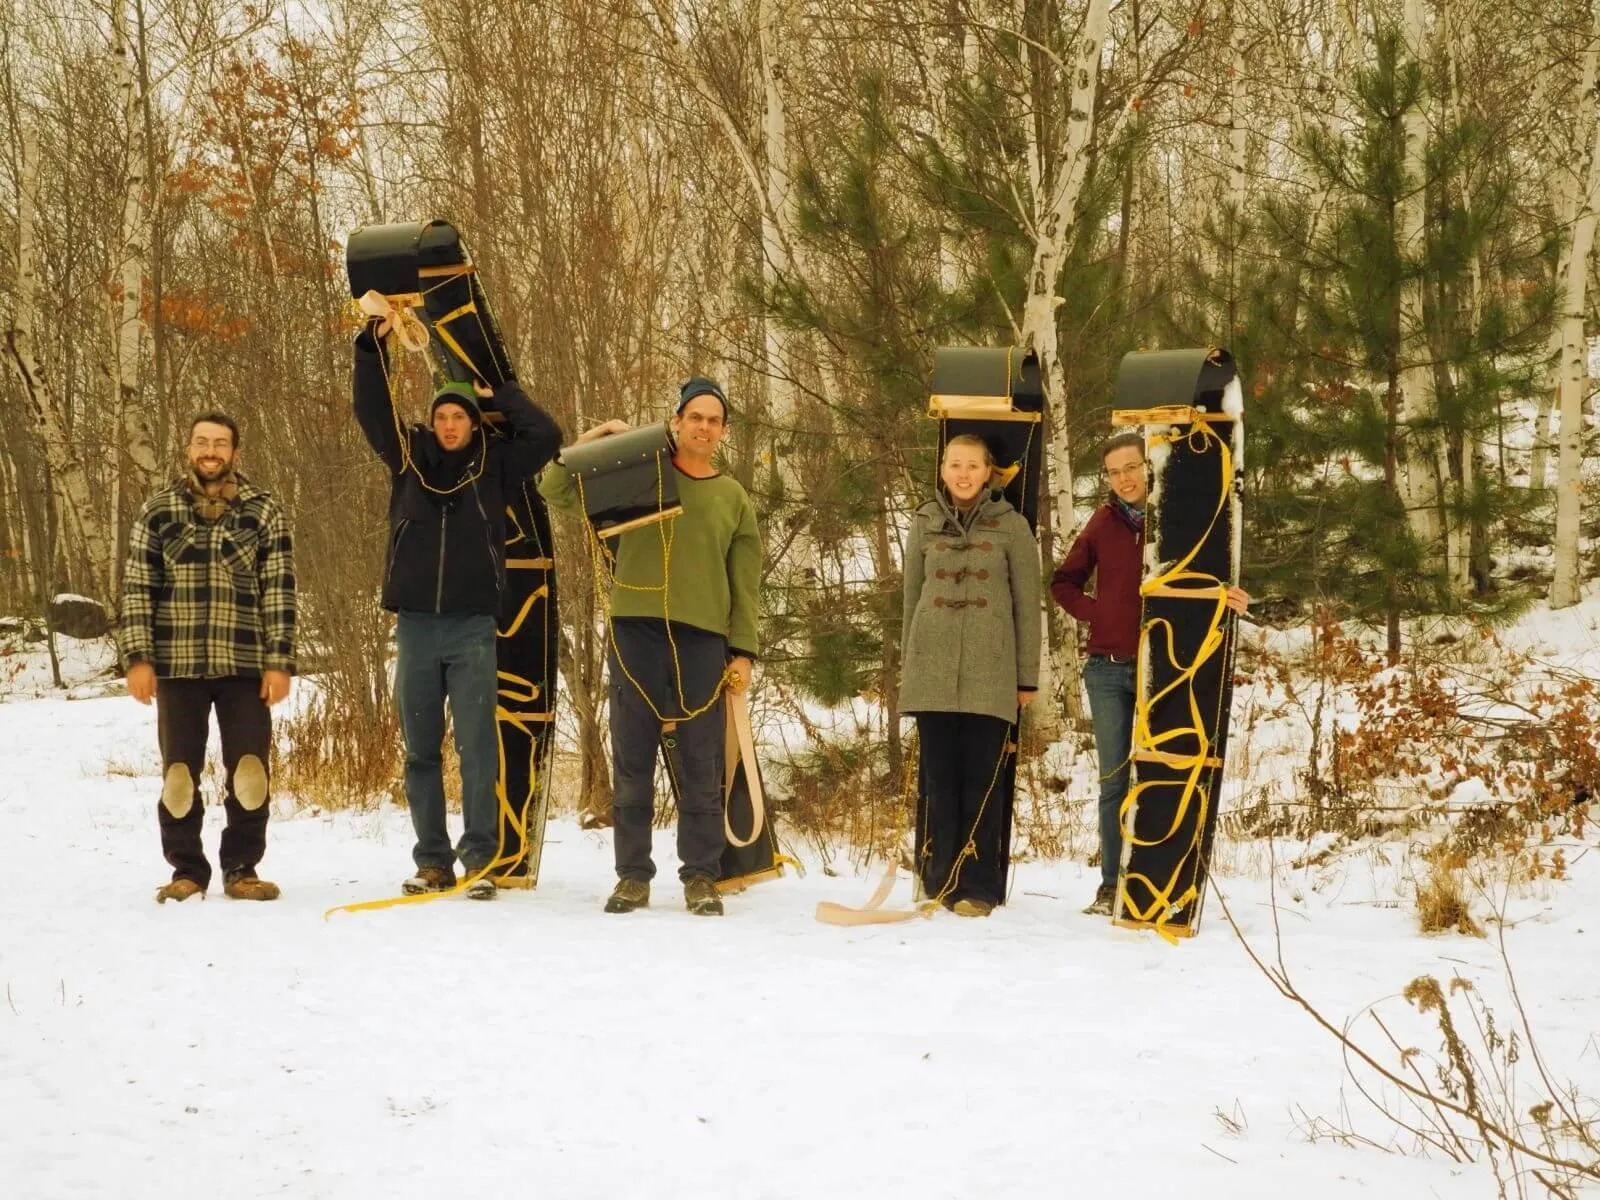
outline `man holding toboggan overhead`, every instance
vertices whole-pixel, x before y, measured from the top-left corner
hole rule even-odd
[[[397,613],[397,696],[407,748],[406,787],[418,838],[415,873],[402,889],[417,899],[462,889],[475,898],[490,898],[499,887],[535,885],[542,847],[554,716],[557,633],[549,519],[531,479],[559,448],[561,429],[521,390],[479,280],[456,229],[445,221],[366,227],[352,233],[346,250],[351,291],[368,319],[354,346],[354,406],[365,436],[393,473],[383,604]],[[431,351],[435,380],[429,427],[403,428],[393,406],[393,344]],[[446,831],[439,758],[447,692],[462,764],[464,833],[453,856]],[[456,882],[451,857],[460,856],[468,876]]]

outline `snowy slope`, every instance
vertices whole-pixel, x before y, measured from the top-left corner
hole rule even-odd
[[[819,925],[811,914],[818,898],[860,902],[870,879],[788,878],[731,898],[724,921],[690,918],[666,869],[652,911],[618,919],[598,911],[611,878],[605,837],[554,825],[541,890],[485,905],[456,900],[324,920],[329,905],[388,895],[409,866],[409,825],[400,813],[276,819],[262,872],[285,887],[279,904],[151,902],[166,872],[156,847],[154,713],[125,698],[24,700],[0,708],[0,836],[11,868],[0,894],[0,1163],[11,1194],[23,1197],[419,1197],[434,1193],[568,1197],[1060,1197],[1107,1194],[1113,1180],[1137,1181],[1125,1195],[1213,1197],[1489,1196],[1487,1177],[1449,1163],[1305,1140],[1308,1118],[1347,1119],[1381,1142],[1392,1135],[1344,1084],[1337,1048],[1255,974],[1213,902],[1200,937],[1176,947],[1078,915],[1094,881],[1078,866],[1024,866],[1012,904],[987,923],[951,918],[857,931]],[[1370,903],[1396,896],[1392,874],[1364,861],[1337,882],[1286,874],[1279,888],[1286,955],[1301,985],[1337,1021],[1396,991],[1417,973],[1461,971],[1497,991],[1501,970],[1492,945],[1464,938],[1420,939],[1407,912]],[[1517,901],[1510,946],[1549,1056],[1600,1093],[1594,1033],[1600,988],[1600,872],[1593,853],[1575,863],[1574,880]],[[1224,883],[1246,932],[1269,940],[1272,924],[1265,881]],[[658,863],[671,863],[670,832],[658,835]],[[1246,1125],[1230,1134],[1217,1109]]]

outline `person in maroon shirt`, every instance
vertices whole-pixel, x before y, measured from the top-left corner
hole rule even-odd
[[[1129,765],[1135,701],[1135,667],[1142,613],[1141,587],[1145,508],[1150,483],[1141,434],[1130,432],[1111,437],[1102,448],[1102,463],[1112,494],[1090,517],[1050,580],[1050,594],[1068,613],[1089,625],[1086,661],[1082,672],[1089,703],[1100,773],[1099,824],[1102,881],[1086,914],[1111,915],[1122,852],[1121,806],[1129,786]],[[1227,607],[1243,615],[1250,597],[1234,586],[1228,592]],[[1092,593],[1085,590],[1092,576],[1095,585]]]

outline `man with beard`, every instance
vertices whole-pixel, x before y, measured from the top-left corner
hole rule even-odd
[[[381,604],[396,615],[396,699],[406,751],[403,782],[417,840],[413,853],[415,873],[401,884],[408,895],[456,888],[453,858],[458,856],[465,868],[469,898],[492,899],[497,891],[490,874],[498,847],[497,620],[505,584],[506,511],[521,487],[557,454],[562,438],[560,427],[511,380],[494,392],[455,382],[442,386],[432,399],[430,426],[400,427],[387,377],[391,318],[372,319],[354,341],[354,413],[369,444],[392,474],[389,514],[390,529]],[[447,827],[441,762],[447,698],[459,757],[464,831],[453,853]],[[504,433],[484,430],[480,400],[492,396],[493,408],[504,417]]]
[[[1101,457],[1111,495],[1093,512],[1049,582],[1051,595],[1068,613],[1090,625],[1082,676],[1089,703],[1100,778],[1098,806],[1101,878],[1094,900],[1083,911],[1091,916],[1112,914],[1123,847],[1121,807],[1131,782],[1129,770],[1137,685],[1136,670],[1143,602],[1141,595],[1146,507],[1150,481],[1142,433],[1128,432],[1113,436],[1102,445]],[[1236,585],[1228,590],[1226,607],[1242,616],[1247,610],[1250,596]],[[1093,591],[1086,590],[1092,575]]]
[[[614,779],[614,852],[618,880],[604,911],[619,914],[647,906],[655,868],[652,857],[655,761],[663,733],[670,729],[669,765],[676,775],[680,804],[677,842],[686,907],[697,915],[722,915],[723,907],[715,883],[726,842],[722,802],[725,722],[721,688],[725,672],[732,690],[746,689],[758,647],[758,594],[763,551],[754,507],[743,486],[715,466],[712,460],[727,431],[728,405],[721,386],[700,376],[683,383],[670,425],[675,441],[672,463],[682,511],[665,530],[657,523],[623,532],[616,538],[608,665],[609,708]],[[541,475],[540,490],[552,507],[576,513],[580,505],[571,475],[558,460]],[[627,423],[614,419],[578,437],[580,443],[628,429]]]
[[[188,475],[148,498],[133,522],[122,590],[119,637],[128,690],[139,703],[156,702],[163,780],[158,816],[163,852],[174,874],[156,893],[158,903],[206,894],[212,874],[202,846],[203,806],[198,782],[204,766],[211,712],[216,712],[222,748],[226,821],[219,854],[226,896],[266,902],[278,898],[280,888],[255,874],[264,852],[269,810],[270,708],[287,696],[294,671],[295,581],[292,541],[287,519],[274,498],[237,472],[240,442],[237,422],[214,410],[194,418],[187,446]]]

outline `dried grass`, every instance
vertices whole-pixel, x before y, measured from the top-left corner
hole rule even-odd
[[[1436,853],[1430,856],[1429,868],[1423,879],[1417,883],[1415,901],[1419,927],[1423,933],[1433,934],[1453,932],[1480,938],[1485,936],[1484,928],[1472,917],[1468,883],[1463,865],[1450,854]]]

